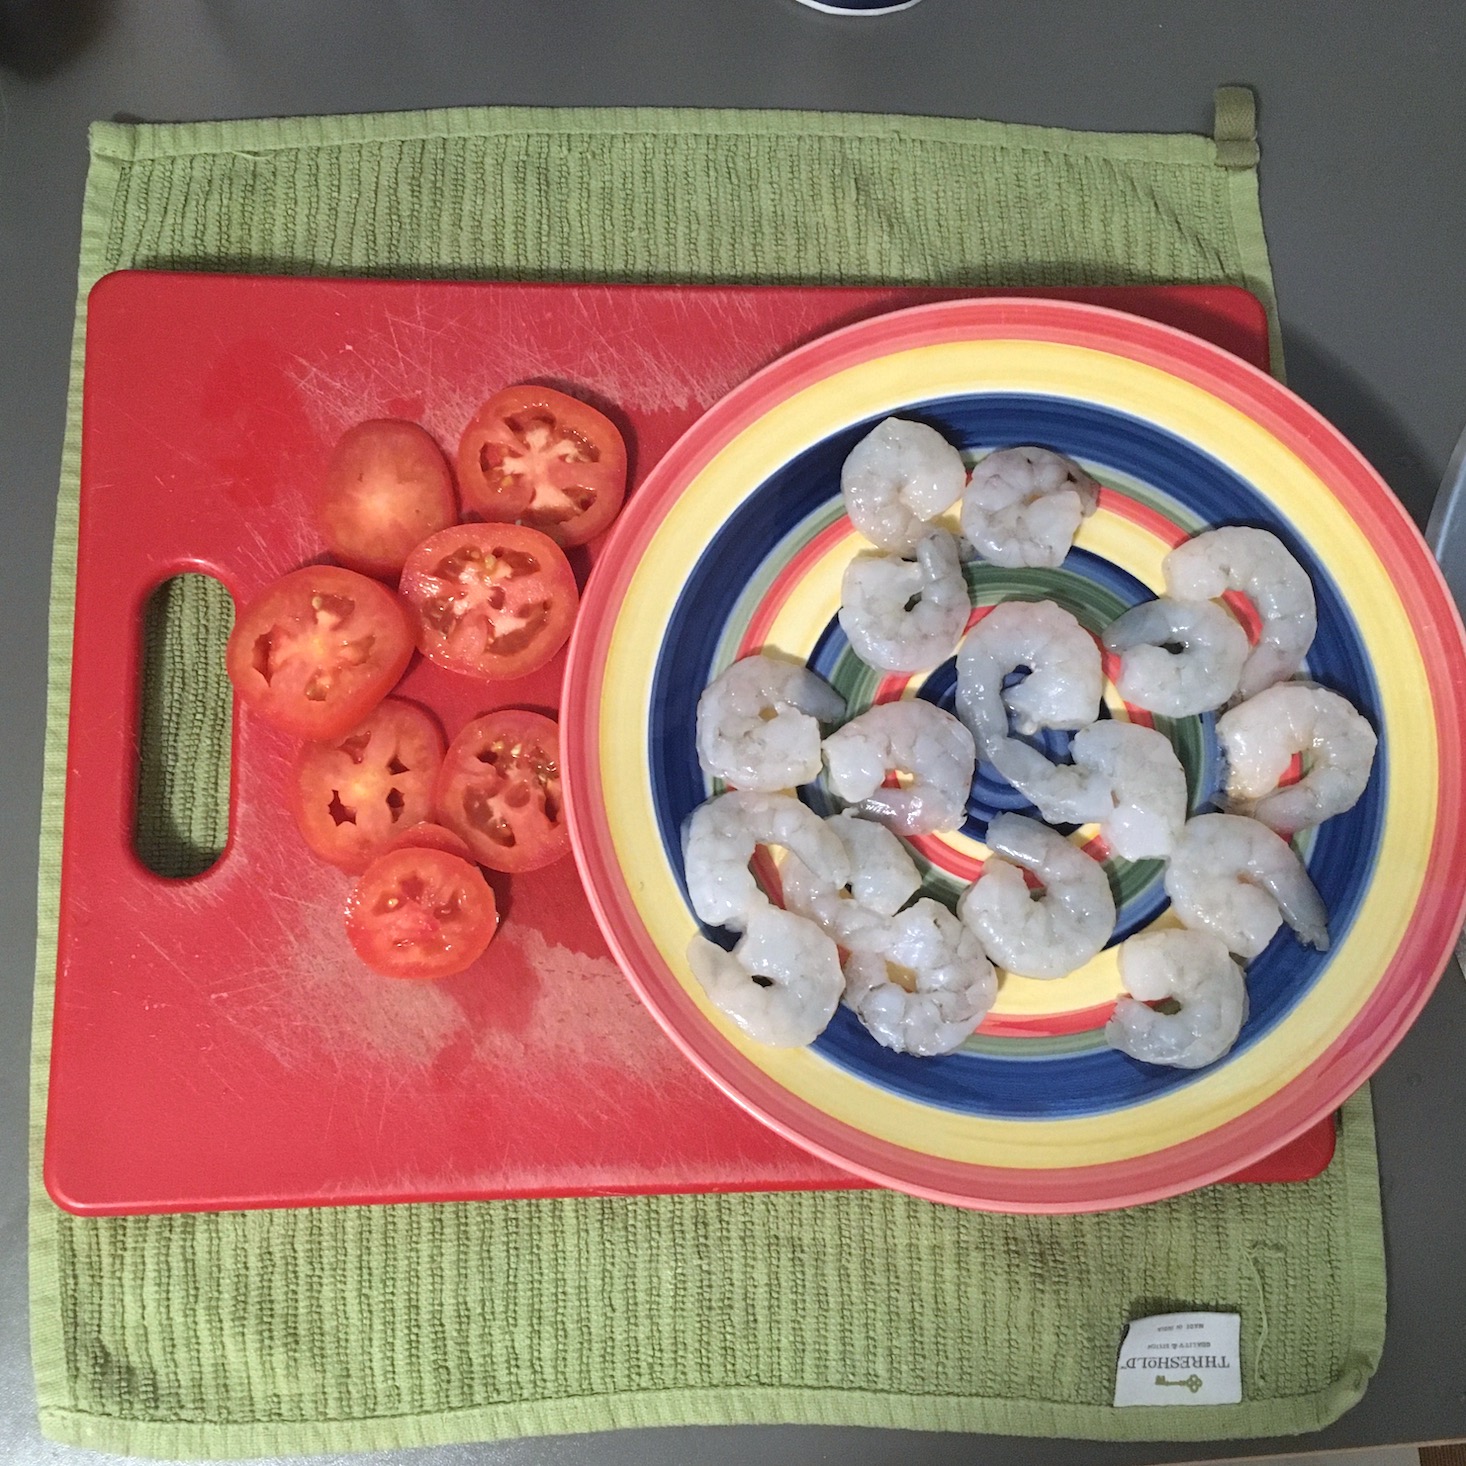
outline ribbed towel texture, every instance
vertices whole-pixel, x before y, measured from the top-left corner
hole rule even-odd
[[[55,1210],[39,1182],[54,973],[77,506],[85,293],[103,272],[129,266],[287,273],[658,281],[999,284],[1237,282],[1273,304],[1253,168],[1230,138],[1100,135],[932,119],[779,113],[476,109],[417,114],[94,129],[82,235],[79,302],[55,547],[33,1079],[32,1322],[42,1427],[55,1440],[145,1455],[230,1456],[340,1450],[637,1425],[794,1421],[1127,1439],[1244,1436],[1318,1429],[1358,1399],[1378,1360],[1384,1333],[1384,1270],[1374,1137],[1367,1094],[1346,1106],[1337,1158],[1321,1178],[1296,1185],[1223,1186],[1130,1212],[1079,1218],[1021,1218],[962,1213],[879,1192],[647,1197],[79,1220]],[[176,590],[153,620],[140,823],[159,867],[176,869],[223,838],[228,727],[208,713],[222,670],[197,655],[201,628],[227,608],[205,581]],[[1116,1350],[1127,1319],[1188,1306],[1241,1312],[1245,1400],[1240,1406],[1110,1408]]]

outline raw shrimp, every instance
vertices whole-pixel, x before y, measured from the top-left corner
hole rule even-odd
[[[990,959],[1002,969],[1025,976],[1044,979],[1062,977],[1086,963],[1104,947],[1113,932],[1116,911],[1108,880],[1101,865],[1049,827],[1020,815],[1003,814],[990,822],[986,842],[994,853],[978,880],[964,893],[957,914],[978,936]],[[1043,883],[1043,892],[1035,897],[1024,880],[1024,869],[1035,873]]]
[[[798,857],[819,876],[841,887],[850,880],[849,860],[838,836],[812,811],[791,795],[732,792],[712,798],[694,811],[684,830],[684,870],[690,902],[702,922],[742,930],[751,913],[769,905],[748,867],[757,845],[781,846]]]
[[[1076,733],[1069,746],[1074,766],[1095,783],[1103,786],[1112,801],[1112,809],[1100,819],[1100,832],[1112,851],[1125,860],[1169,857],[1187,818],[1188,792],[1185,773],[1169,740],[1155,729],[1132,723],[1110,720],[1096,723]]]
[[[1010,601],[995,606],[967,635],[957,659],[957,712],[987,757],[1008,734],[1009,713],[1019,734],[1030,734],[1044,728],[1077,729],[1095,720],[1104,686],[1099,646],[1071,613],[1050,600],[1034,602]],[[1029,668],[1028,677],[1005,690],[1004,679],[1019,668]]]
[[[1216,729],[1227,759],[1227,803],[1236,813],[1249,814],[1274,829],[1286,833],[1313,826],[1354,806],[1369,780],[1377,744],[1375,732],[1348,700],[1329,690],[1309,684],[1292,682],[1272,685],[1219,718]],[[1304,756],[1305,772],[1300,782],[1279,789],[1278,782],[1298,752]]]
[[[835,944],[812,921],[769,905],[750,914],[747,931],[730,954],[700,934],[694,936],[688,948],[688,964],[713,1003],[753,1039],[772,1046],[797,1047],[811,1043],[827,1025],[840,1000],[845,985]]]
[[[1250,599],[1262,624],[1259,638],[1245,661],[1237,689],[1243,699],[1298,671],[1315,636],[1317,621],[1314,593],[1308,574],[1274,534],[1254,528],[1238,526],[1210,530],[1177,547],[1166,556],[1162,566],[1168,592],[1174,598],[1195,601],[1214,600],[1228,591],[1240,591]]]
[[[917,867],[902,842],[883,825],[846,811],[828,818],[826,823],[837,835],[846,851],[851,869],[849,888],[852,898],[872,911],[887,917],[894,915],[920,889],[921,879]]]
[[[839,620],[857,657],[880,670],[909,672],[939,665],[955,652],[969,616],[970,601],[955,538],[945,530],[933,529],[919,541],[914,562],[895,554],[858,556],[848,564],[843,576]]]
[[[1105,648],[1121,657],[1117,688],[1127,703],[1169,717],[1184,717],[1219,708],[1234,695],[1251,649],[1244,628],[1222,605],[1210,600],[1191,601],[1162,597],[1132,607],[1110,624],[1103,636]]]
[[[845,962],[845,1000],[880,1044],[893,1050],[924,1057],[947,1053],[957,1048],[976,1028],[996,1000],[997,980],[977,938],[939,902],[925,898],[890,920],[888,939],[880,951],[853,951]],[[909,989],[897,976],[902,972],[911,974],[914,983]]]
[[[1176,843],[1164,881],[1175,915],[1189,928],[1212,932],[1245,961],[1260,955],[1285,919],[1303,944],[1325,951],[1329,944],[1326,908],[1297,855],[1279,835],[1253,818],[1223,814],[1205,814],[1189,820]]]
[[[1014,737],[1007,737],[998,742],[986,756],[997,772],[1037,808],[1044,819],[1052,823],[1081,824],[1106,820],[1114,813],[1115,805],[1108,780],[1094,770],[1074,764],[1055,763],[1034,747]]]
[[[698,701],[696,739],[699,761],[704,772],[741,790],[772,792],[814,780],[821,770],[820,723],[834,723],[844,716],[845,702],[829,685],[802,665],[762,654],[744,658],[734,663],[704,689]]]
[[[1015,738],[1006,738],[991,751],[989,762],[1052,823],[1097,823],[1115,855],[1130,860],[1167,857],[1187,815],[1187,786],[1184,772],[1168,740],[1153,729],[1113,720],[1094,723],[1076,733],[1070,743],[1071,764],[1054,763],[1038,750]]]
[[[880,423],[856,445],[844,462],[841,477],[842,492],[848,516],[858,531],[882,549],[912,554],[932,521],[957,501],[967,481],[967,471],[957,450],[936,431],[922,423],[891,417]]]
[[[1187,1069],[1205,1067],[1229,1051],[1235,1042],[1247,1014],[1247,994],[1242,970],[1222,940],[1206,932],[1168,929],[1137,934],[1120,945],[1118,960],[1121,978],[1130,996],[1120,998],[1104,1032],[1107,1042],[1113,1048],[1145,1062]],[[1169,998],[1180,1004],[1178,1013],[1164,1014],[1146,1004]]]
[[[909,853],[896,836],[880,824],[847,811],[828,818],[825,823],[839,838],[849,859],[850,879],[846,888],[816,876],[797,856],[789,855],[780,868],[785,908],[812,919],[846,949],[867,949],[881,944],[886,939],[888,922],[920,887],[921,877]]]
[[[958,829],[964,820],[977,758],[972,737],[957,719],[926,700],[916,699],[874,705],[826,739],[823,746],[831,792],[902,835]],[[906,774],[911,781],[900,787],[882,787],[887,773]]]
[[[1057,567],[1066,557],[1082,519],[1095,512],[1100,485],[1071,460],[1040,447],[1024,446],[994,451],[978,462],[962,498],[961,531],[985,560],[1004,567]]]

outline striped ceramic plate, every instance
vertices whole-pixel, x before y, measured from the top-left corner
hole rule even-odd
[[[604,929],[626,972],[670,1035],[726,1091],[793,1140],[865,1177],[934,1199],[1011,1210],[1078,1210],[1132,1204],[1193,1188],[1251,1163],[1323,1117],[1380,1063],[1419,1010],[1448,956],[1466,893],[1461,737],[1466,660],[1460,623],[1421,538],[1387,488],[1340,435],[1276,382],[1212,346],[1148,321],[1071,303],[985,299],[929,305],[860,323],[791,353],[728,396],[667,455],[629,505],[585,598],[572,651],[562,722],[576,856]],[[890,412],[929,421],[972,458],[1000,444],[1043,443],[1079,460],[1105,488],[1060,570],[968,569],[974,618],[1003,598],[1054,598],[1096,633],[1123,609],[1159,591],[1161,558],[1173,544],[1210,525],[1249,523],[1277,532],[1312,575],[1320,626],[1305,672],[1350,697],[1381,733],[1375,772],[1359,805],[1298,843],[1330,912],[1334,944],[1324,955],[1303,949],[1285,929],[1249,968],[1250,1017],[1232,1054],[1197,1074],[1139,1065],[1104,1046],[1102,1027],[1120,989],[1114,944],[1168,918],[1160,863],[1110,859],[1091,827],[1070,834],[1106,864],[1120,911],[1113,944],[1080,972],[1055,983],[1004,977],[997,1006],[961,1051],[921,1060],[883,1050],[844,1008],[809,1050],[775,1051],[749,1041],[710,1007],[684,960],[696,924],[683,891],[679,828],[711,790],[695,759],[693,714],[700,689],[733,659],[765,646],[803,657],[860,709],[876,701],[918,696],[952,707],[954,663],[911,677],[878,676],[855,659],[836,621],[841,570],[862,543],[841,511],[838,471],[852,444]],[[951,901],[982,864],[987,819],[1024,803],[992,770],[980,767],[962,831],[912,842],[930,893]],[[1212,717],[1157,721],[1187,769],[1193,812],[1213,806],[1220,772]],[[1143,719],[1108,684],[1106,715]],[[815,809],[832,808],[823,788],[801,791]],[[1050,734],[1049,752],[1062,757],[1067,735]]]

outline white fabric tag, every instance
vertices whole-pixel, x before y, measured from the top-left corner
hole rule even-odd
[[[1114,1402],[1115,1406],[1233,1404],[1241,1402],[1240,1315],[1217,1313],[1175,1313],[1136,1320],[1129,1325],[1119,1351]]]

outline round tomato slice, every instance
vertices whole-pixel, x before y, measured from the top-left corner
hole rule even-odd
[[[592,406],[551,388],[527,385],[502,390],[481,406],[465,430],[458,449],[458,473],[466,509],[492,521],[519,522],[541,530],[565,547],[584,544],[609,527],[625,496],[627,463],[624,441],[613,423]]]
[[[452,740],[439,775],[436,798],[439,819],[467,842],[475,858],[491,869],[512,873],[541,869],[564,856],[570,847],[561,789],[557,724],[549,718],[531,711],[509,709],[493,712],[470,723]]]
[[[318,504],[318,521],[332,554],[353,570],[395,580],[411,550],[429,535],[453,524],[458,516],[449,464],[434,439],[416,423],[386,419],[365,422],[348,430],[337,443],[330,458]]]
[[[495,898],[481,871],[467,860],[448,852],[418,847],[405,847],[383,853],[368,866],[346,901],[346,931],[354,950],[372,970],[388,977],[436,979],[462,971],[484,952],[495,934],[498,919]]]
[[[362,871],[399,831],[432,817],[434,788],[444,752],[444,738],[431,717],[413,704],[388,697],[360,725],[341,738],[304,745],[297,760],[293,807],[300,830],[310,848],[323,859],[348,871]]]
[[[406,848],[423,848],[442,851],[472,862],[474,858],[470,848],[464,840],[445,826],[431,821],[422,821],[403,830],[388,842],[387,849]]]
[[[579,600],[574,575],[562,550],[544,534],[528,527],[509,524],[469,524],[442,531],[418,546],[407,559],[400,584],[401,594],[416,615],[418,646],[431,660],[448,669],[485,679],[513,678],[531,673],[546,664],[568,639]]]
[[[239,613],[226,649],[226,670],[238,696],[254,712],[285,731],[315,741],[335,738],[356,727],[393,687],[406,667],[413,649],[413,625],[400,599],[377,581],[338,566],[316,565],[289,573],[267,587]]]

